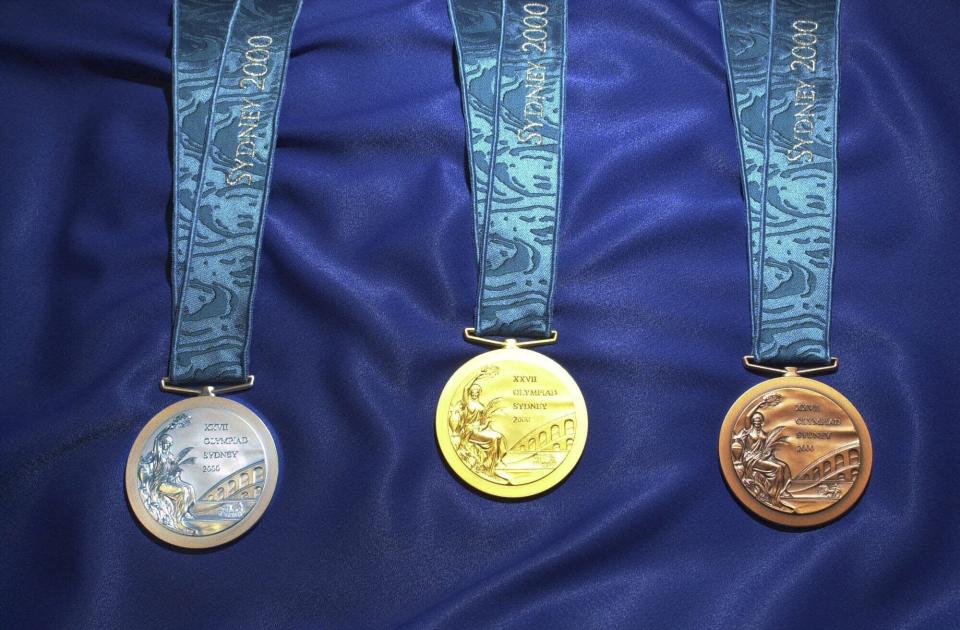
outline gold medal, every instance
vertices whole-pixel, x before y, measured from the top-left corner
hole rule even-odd
[[[500,348],[473,358],[460,367],[448,381],[441,395],[436,412],[436,435],[441,452],[453,472],[468,485],[487,494],[508,498],[528,497],[548,490],[560,483],[575,467],[584,449],[588,427],[586,404],[578,386],[566,370],[550,358],[523,348],[556,341],[556,332],[550,339],[521,342],[509,339],[502,342],[475,337],[469,328],[464,334],[469,340]]]
[[[721,428],[719,443],[720,462],[726,482],[741,503],[759,517],[785,526],[806,527],[821,525],[841,516],[853,507],[866,488],[872,470],[872,444],[868,430],[860,414],[850,401],[833,388],[802,375],[835,369],[836,363],[826,368],[776,370],[755,365],[746,357],[745,362],[748,367],[775,371],[784,375],[756,385],[740,396],[728,412]]]
[[[230,542],[248,531],[261,517],[273,496],[278,476],[278,455],[274,440],[266,424],[250,409],[235,401],[213,396],[213,388],[204,388],[209,393],[170,405],[152,418],[140,432],[129,454],[125,477],[126,494],[132,511],[146,530],[164,542],[184,548],[210,548]]]

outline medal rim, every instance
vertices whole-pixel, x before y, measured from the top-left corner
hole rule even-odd
[[[492,496],[507,499],[523,499],[541,494],[555,487],[565,480],[577,465],[585,448],[589,426],[586,402],[577,383],[565,368],[553,359],[537,352],[517,347],[504,347],[479,354],[466,361],[449,377],[438,400],[435,425],[435,436],[443,458],[450,469],[459,479],[476,490]],[[447,433],[447,414],[449,405],[445,406],[445,401],[449,400],[468,373],[474,371],[478,365],[493,363],[500,360],[522,361],[548,371],[557,377],[567,388],[572,398],[579,426],[582,417],[583,434],[578,430],[573,447],[561,464],[540,479],[521,485],[501,485],[482,478],[467,467],[456,453]]]
[[[719,457],[724,480],[741,505],[764,520],[788,527],[799,528],[815,527],[829,523],[844,515],[855,506],[865,491],[872,473],[873,455],[872,440],[866,423],[857,409],[844,395],[834,388],[816,380],[800,376],[782,376],[756,384],[741,394],[729,409],[722,424],[719,439]],[[747,405],[760,395],[784,388],[808,389],[830,399],[846,413],[857,433],[861,443],[861,469],[854,484],[848,492],[834,504],[820,511],[804,514],[792,514],[779,511],[764,505],[749,493],[736,474],[730,454],[732,428]]]
[[[127,459],[125,471],[125,487],[128,504],[139,522],[150,534],[168,544],[187,549],[205,549],[221,546],[242,536],[258,522],[271,502],[277,485],[279,472],[279,457],[273,434],[265,422],[249,407],[231,399],[209,396],[198,396],[169,405],[158,412],[144,425],[134,441]],[[263,447],[267,471],[265,483],[257,504],[235,524],[225,530],[205,536],[189,536],[171,531],[153,518],[140,500],[137,485],[137,468],[144,446],[159,426],[163,424],[172,415],[194,408],[211,406],[225,408],[235,413],[254,428]]]

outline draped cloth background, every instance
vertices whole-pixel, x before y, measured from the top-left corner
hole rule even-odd
[[[510,504],[483,498],[456,482],[438,456],[433,430],[436,398],[452,370],[478,351],[459,339],[472,317],[475,281],[463,124],[445,1],[306,2],[294,37],[255,312],[252,365],[258,385],[240,398],[262,411],[276,430],[283,460],[279,490],[261,523],[237,543],[206,554],[171,550],[143,533],[127,510],[122,481],[127,450],[144,422],[177,397],[160,393],[169,343],[170,9],[168,2],[19,2],[0,5],[0,190],[0,363],[0,617],[6,627],[323,627],[327,628],[746,627],[942,628],[955,625],[960,608],[960,561],[958,315],[960,300],[960,134],[957,123],[960,3],[845,2],[842,17],[839,220],[832,345],[842,369],[824,380],[850,396],[869,423],[875,446],[874,476],[859,506],[837,523],[804,534],[779,530],[751,518],[730,496],[720,475],[716,451],[718,426],[733,399],[758,380],[738,364],[751,347],[745,217],[715,2],[572,2],[570,9],[566,167],[556,317],[561,343],[545,351],[573,372],[588,400],[591,429],[584,458],[565,484],[540,499]]]

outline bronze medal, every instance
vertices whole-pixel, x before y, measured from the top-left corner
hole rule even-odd
[[[810,527],[824,524],[841,516],[853,507],[866,488],[872,470],[872,444],[866,424],[853,404],[838,391],[822,383],[805,377],[794,368],[786,368],[784,376],[758,384],[741,395],[727,413],[720,432],[719,457],[725,480],[737,499],[749,510],[765,520],[791,527]]]

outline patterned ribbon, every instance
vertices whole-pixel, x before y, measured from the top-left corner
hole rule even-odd
[[[561,192],[564,81],[566,61],[566,0],[448,0],[455,36],[469,152],[479,283],[475,329],[480,336],[545,338],[550,335],[556,256],[556,240]]]
[[[829,363],[830,306],[834,258],[837,156],[838,29],[839,0],[719,0],[732,106],[738,131],[743,185],[748,211],[754,358],[767,365],[813,365]]]
[[[174,323],[169,372],[171,382],[181,385],[217,385],[243,382],[248,376],[251,311],[276,138],[278,111],[283,89],[292,32],[302,0],[176,0],[174,8],[174,213],[172,231],[172,274],[174,295]]]

